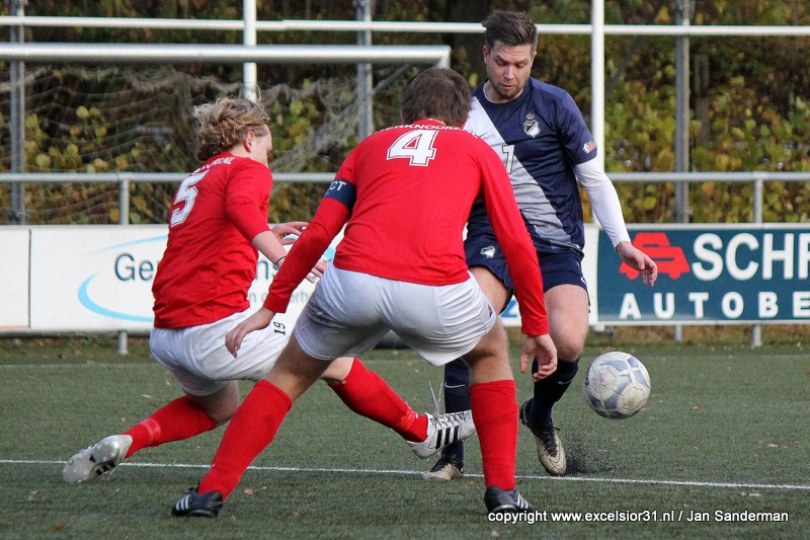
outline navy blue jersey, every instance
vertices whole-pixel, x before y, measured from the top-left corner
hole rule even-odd
[[[465,129],[485,140],[501,158],[509,174],[520,210],[538,252],[549,253],[572,250],[582,253],[584,245],[584,231],[581,199],[573,167],[596,157],[596,146],[581,113],[570,95],[561,88],[530,78],[519,98],[502,104],[491,103],[484,95],[483,85],[474,90],[471,111]],[[492,229],[485,212],[482,201],[478,201],[471,212],[467,236],[492,235]]]

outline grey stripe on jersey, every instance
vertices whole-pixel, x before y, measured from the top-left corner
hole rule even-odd
[[[519,208],[524,218],[535,229],[534,233],[549,243],[579,249],[576,245],[572,243],[570,235],[566,233],[561,222],[557,216],[555,209],[549,201],[543,189],[514,155],[514,147],[506,143],[477,98],[473,97],[469,116],[464,129],[481,138],[494,149],[501,159],[509,174]]]

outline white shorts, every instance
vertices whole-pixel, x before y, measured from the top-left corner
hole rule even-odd
[[[231,380],[245,380],[258,381],[269,372],[289,340],[293,323],[292,319],[284,314],[277,314],[266,328],[246,334],[236,359],[225,348],[225,336],[228,331],[256,311],[252,308],[209,324],[179,329],[154,328],[150,335],[150,350],[155,359],[171,371],[185,393],[200,396],[210,395],[221,389]]]
[[[430,286],[386,279],[366,274],[338,269],[330,264],[296,323],[294,335],[304,351],[316,359],[330,360],[343,356],[356,356],[372,348],[391,330],[432,365],[441,366],[468,353],[491,330],[497,319],[497,315],[471,274],[464,283],[445,286]]]

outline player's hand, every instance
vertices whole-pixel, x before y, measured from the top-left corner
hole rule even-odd
[[[282,245],[288,245],[294,243],[306,227],[308,222],[298,221],[292,221],[275,225],[270,229]]]
[[[538,362],[538,371],[532,374],[533,381],[538,381],[552,374],[557,369],[557,350],[549,334],[537,336],[525,336],[520,359],[520,369],[522,373],[526,373],[528,369],[531,358],[536,358]]]
[[[642,278],[643,283],[652,287],[657,278],[658,272],[656,263],[645,253],[637,248],[627,241],[622,241],[616,246],[616,250],[623,262],[639,272]]]
[[[241,322],[227,333],[225,339],[226,349],[236,358],[238,351],[245,336],[252,331],[267,327],[275,314],[263,307],[246,319]]]
[[[309,282],[314,283],[320,278],[322,278],[327,266],[327,260],[321,259],[316,264],[306,278]]]

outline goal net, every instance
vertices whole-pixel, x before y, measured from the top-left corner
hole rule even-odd
[[[240,96],[241,82],[225,82],[222,77],[190,74],[194,70],[182,71],[176,66],[146,67],[137,66],[99,67],[55,65],[25,67],[25,173],[183,173],[196,169],[193,107],[224,96]],[[257,98],[269,113],[275,148],[274,173],[334,171],[357,141],[358,112],[366,105],[357,101],[357,78],[350,66],[340,74],[285,84],[259,84]],[[119,222],[119,184],[96,182],[90,180],[70,183],[33,181],[22,186],[26,224],[106,224]],[[412,66],[377,66],[373,72],[374,87],[371,96],[374,124],[380,126],[398,122],[399,93],[410,75],[416,71]],[[163,223],[176,183],[157,180],[130,184],[130,223]],[[310,219],[324,189],[322,184],[277,184],[269,220]],[[0,80],[0,172],[11,171],[10,132],[11,82],[5,77]],[[0,183],[0,224],[9,224],[14,214],[11,183]]]

